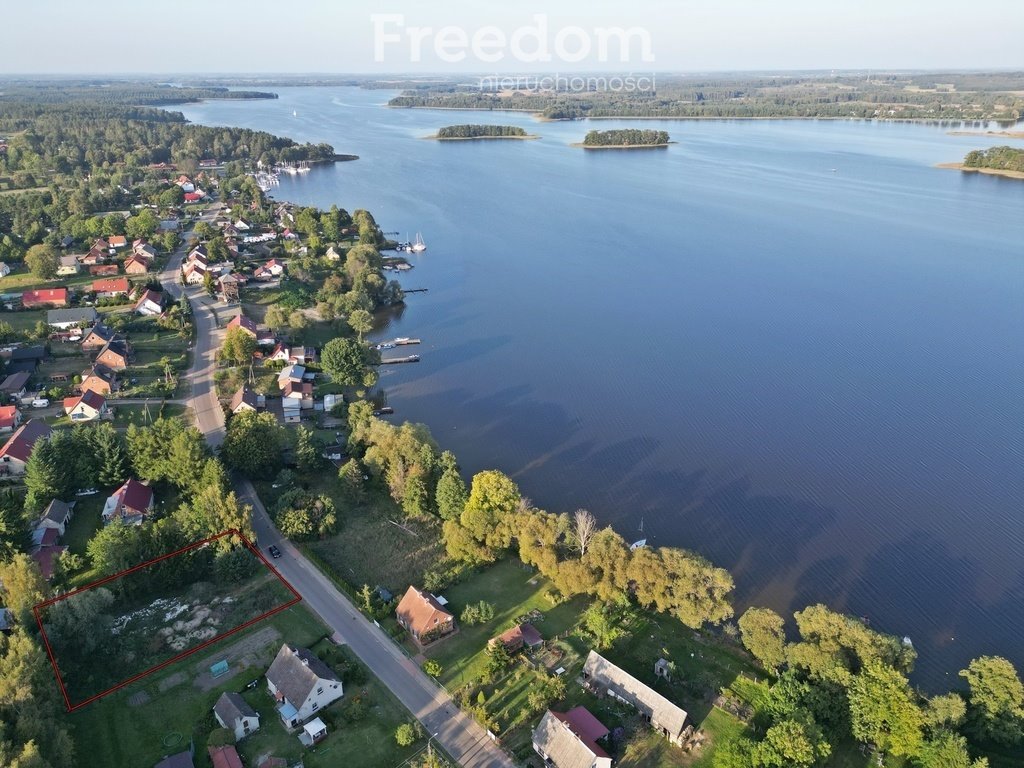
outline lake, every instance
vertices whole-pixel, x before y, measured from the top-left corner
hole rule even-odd
[[[279,100],[190,104],[181,110],[193,121],[262,129],[303,141],[326,142],[361,159],[283,179],[274,196],[297,203],[370,209],[385,231],[423,235],[428,247],[402,281],[406,288],[428,288],[375,332],[374,338],[421,337],[421,364],[383,368],[382,384],[398,419],[424,422],[470,473],[493,467],[510,474],[535,504],[555,512],[587,508],[628,538],[694,549],[735,573],[738,611],[751,604],[768,605],[786,614],[817,601],[869,619],[873,627],[912,639],[921,655],[914,679],[930,689],[954,685],[957,671],[981,653],[1005,655],[1024,669],[1024,182],[933,168],[934,163],[960,160],[968,150],[1008,142],[985,137],[948,136],[942,126],[834,121],[616,121],[539,123],[524,114],[392,110],[382,106],[392,93],[351,88],[281,88]],[[661,150],[589,152],[569,146],[594,128],[665,128],[678,143]],[[465,122],[515,124],[543,137],[535,141],[440,142],[421,139],[440,126]]]

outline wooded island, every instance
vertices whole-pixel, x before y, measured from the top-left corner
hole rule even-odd
[[[436,135],[429,137],[439,140],[465,140],[488,139],[532,139],[540,137],[527,133],[522,127],[503,125],[462,124],[443,127],[439,129]]]
[[[634,129],[618,129],[620,130],[589,131],[580,146],[587,148],[646,148],[667,146],[670,142],[669,134],[665,131]]]

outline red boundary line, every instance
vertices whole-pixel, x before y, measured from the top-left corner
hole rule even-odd
[[[40,630],[49,659],[68,712],[73,712],[140,679],[181,660],[300,602],[301,596],[260,551],[238,529],[229,529],[215,535],[139,564],[123,571],[97,580],[64,594],[49,599],[33,606],[32,610]],[[231,535],[237,536],[241,541],[287,589],[293,595],[292,599],[196,646],[180,653],[78,703],[72,704],[41,619],[40,610],[77,594],[117,579],[146,567],[203,546],[209,543]]]

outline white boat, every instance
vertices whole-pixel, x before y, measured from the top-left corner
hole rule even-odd
[[[409,249],[413,252],[421,252],[425,251],[427,247],[424,242],[421,234],[417,233],[415,241],[411,245]]]
[[[638,549],[646,547],[647,539],[640,539],[630,545],[630,550],[634,551]]]
[[[295,110],[293,110],[293,117],[297,117],[297,111]]]

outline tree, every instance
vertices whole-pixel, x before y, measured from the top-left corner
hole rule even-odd
[[[767,669],[773,671],[778,669],[785,661],[785,648],[784,619],[770,609],[751,607],[740,618],[738,622],[744,647]]]
[[[443,670],[442,665],[434,659],[428,659],[422,663],[422,668],[424,673],[433,678],[438,678]]]
[[[412,745],[417,739],[416,729],[409,723],[403,723],[395,730],[395,739],[399,747],[407,747]]]
[[[313,473],[323,465],[322,449],[312,430],[300,425],[297,429],[294,453],[298,470],[303,473],[308,474]]]
[[[831,753],[831,745],[825,740],[813,722],[803,722],[795,720],[786,720],[769,727],[763,740],[754,747],[752,754],[754,765],[769,768],[808,768],[825,760]]]
[[[657,549],[642,548],[633,552],[627,570],[627,578],[635,584],[635,596],[639,603],[673,615],[687,626],[696,629],[707,623],[717,624],[731,617],[732,609],[729,600],[734,584],[730,574],[697,554],[679,549],[662,547]]]
[[[56,643],[65,646],[73,646],[76,654],[88,655],[97,650],[104,637],[109,637],[109,629],[113,619],[106,612],[114,602],[114,594],[106,587],[97,587],[82,592],[71,598],[56,602],[46,611],[46,629]]]
[[[245,473],[251,477],[269,474],[279,461],[283,444],[283,429],[273,414],[245,411],[231,418],[221,450],[223,458],[228,465]]]
[[[39,512],[52,500],[66,495],[69,490],[69,476],[61,464],[59,455],[49,438],[38,440],[34,445],[25,469],[25,483],[27,490],[25,506],[31,512]]]
[[[56,276],[60,263],[60,258],[54,246],[43,244],[38,244],[29,248],[24,257],[25,264],[35,277],[48,280]]]
[[[858,740],[875,744],[880,750],[902,757],[913,757],[921,750],[922,741],[923,716],[913,697],[906,679],[898,670],[873,660],[852,681],[848,693],[851,717],[851,731]]]
[[[498,471],[491,470],[478,473],[473,479],[469,496],[461,517],[461,524],[475,540],[484,546],[492,553],[505,549],[511,544],[512,536],[511,518],[518,509],[521,495],[517,486],[510,478]]]
[[[358,460],[353,458],[348,460],[339,470],[338,476],[343,491],[347,499],[354,504],[362,503],[365,499],[364,482],[364,470]]]
[[[47,587],[34,561],[27,554],[19,553],[8,561],[0,563],[0,602],[10,609],[22,624],[30,620],[32,607],[46,598]]]
[[[573,532],[576,545],[579,549],[581,558],[586,555],[587,547],[598,529],[597,522],[593,515],[588,511],[584,509],[577,509],[573,516]]]
[[[945,731],[924,745],[920,755],[914,760],[914,765],[920,768],[988,768],[988,759],[982,758],[972,761],[967,749],[967,742],[962,736]]]
[[[220,352],[220,356],[222,360],[238,365],[248,364],[257,348],[256,339],[245,329],[238,327],[234,327],[227,330]]]
[[[333,532],[337,524],[337,514],[333,501],[326,495],[313,496],[299,490],[284,494],[278,501],[275,521],[282,533],[289,537],[299,540],[326,536]]]
[[[321,359],[322,367],[331,377],[334,382],[343,386],[360,387],[370,387],[377,381],[377,372],[369,366],[376,360],[368,348],[352,339],[336,338],[328,342],[322,350]]]
[[[267,326],[273,329],[282,329],[288,327],[288,318],[287,313],[284,308],[278,305],[271,305],[267,310],[264,319]]]
[[[460,621],[467,626],[471,626],[485,623],[493,619],[494,615],[494,606],[486,601],[481,600],[477,603],[473,603],[466,606],[460,616]]]
[[[24,510],[23,498],[8,490],[0,493],[0,562],[8,561],[18,552],[24,550],[29,537],[29,531],[28,518]]]
[[[370,312],[363,309],[357,309],[350,313],[347,319],[347,323],[357,333],[359,343],[363,343],[363,334],[372,330],[373,324],[373,318]]]
[[[972,661],[967,668],[959,673],[968,683],[970,689],[968,715],[968,723],[973,733],[986,740],[1009,746],[1019,744],[1024,738],[1024,687],[1012,663],[1003,657],[983,656]]]
[[[405,480],[402,498],[402,508],[406,515],[412,517],[426,517],[430,514],[429,499],[429,491],[427,486],[424,472],[415,466],[408,474]]]
[[[97,476],[98,483],[103,486],[110,487],[119,486],[129,477],[130,463],[124,439],[118,431],[108,422],[104,422],[88,431],[94,454],[99,460]]]
[[[610,607],[600,602],[596,601],[587,608],[583,615],[583,626],[593,637],[594,643],[598,650],[603,650],[608,648],[620,637],[624,634],[623,630],[619,627],[613,612]]]
[[[933,696],[928,702],[924,710],[925,721],[927,726],[934,730],[947,728],[956,729],[963,723],[966,715],[966,705],[963,698],[957,693]]]
[[[435,494],[435,502],[438,514],[444,520],[459,520],[468,500],[468,490],[456,467],[451,467],[444,470],[436,485]]]

